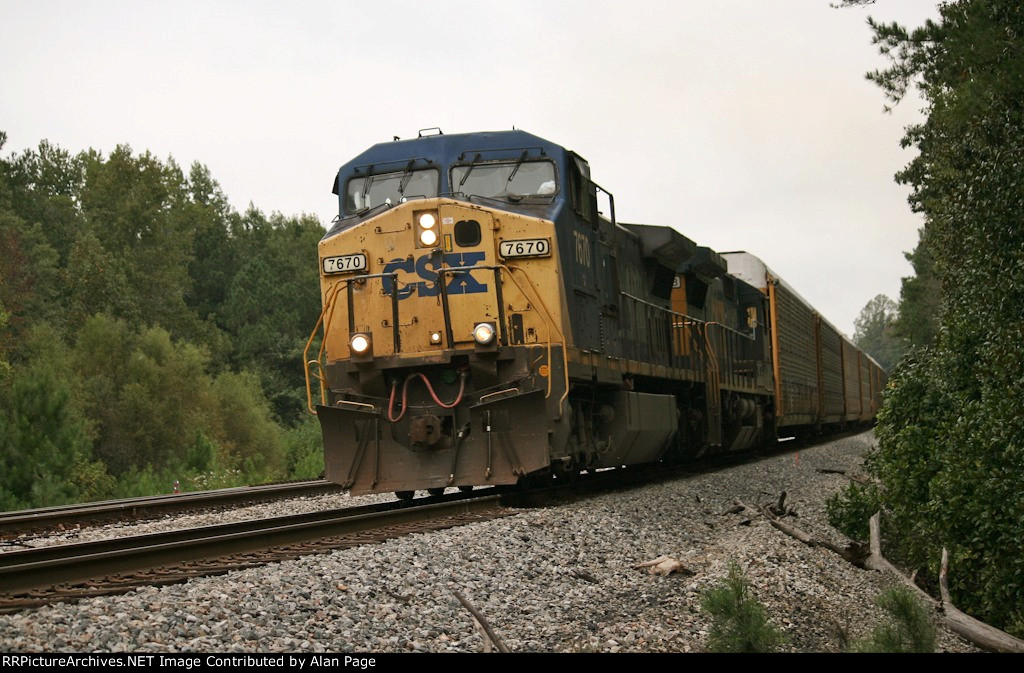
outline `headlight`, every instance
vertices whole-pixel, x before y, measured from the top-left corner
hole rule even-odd
[[[438,216],[436,211],[420,211],[413,214],[413,219],[416,224],[417,238],[417,246],[422,248],[425,247],[431,248],[436,246],[440,239],[438,223]]]
[[[489,323],[480,323],[474,328],[473,335],[476,342],[481,345],[488,345],[494,341],[495,335],[495,328],[493,324]]]
[[[419,238],[421,245],[425,247],[430,247],[436,245],[438,238],[436,232],[431,229],[425,229],[420,231]]]
[[[371,344],[369,335],[363,334],[354,334],[350,340],[350,348],[353,355],[363,355],[369,352]]]
[[[438,345],[442,343],[442,333],[439,331],[432,331],[430,334],[430,343],[433,345]]]

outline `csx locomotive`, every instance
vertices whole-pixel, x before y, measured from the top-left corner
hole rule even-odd
[[[592,180],[587,160],[574,152],[521,130],[451,135],[435,133],[375,145],[340,168],[334,183],[341,213],[318,246],[323,312],[306,349],[307,392],[323,429],[326,477],[358,493],[392,491],[407,498],[420,488],[431,492],[549,477],[570,478],[582,470],[696,458],[706,453],[750,449],[792,434],[871,422],[877,409],[885,375],[875,361],[855,347],[758,259],[744,252],[720,253],[694,243],[671,227],[617,222],[613,196]]]

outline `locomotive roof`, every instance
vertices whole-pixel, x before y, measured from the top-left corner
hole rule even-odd
[[[340,167],[333,186],[333,192],[338,194],[338,177],[372,166],[387,170],[403,168],[412,159],[425,159],[442,166],[448,166],[464,161],[471,161],[476,152],[485,153],[484,159],[519,158],[524,150],[536,150],[534,157],[547,156],[559,162],[568,151],[562,146],[521,130],[453,134],[436,134],[375,144]]]

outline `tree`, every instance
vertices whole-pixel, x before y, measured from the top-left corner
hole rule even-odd
[[[29,362],[14,375],[10,391],[0,412],[0,510],[59,505],[105,495],[113,485],[103,466],[93,460],[86,422],[72,403],[70,386],[62,378],[63,347],[53,330],[41,324],[32,330]]]
[[[302,370],[302,349],[320,313],[319,274],[316,259],[316,247],[324,232],[318,221],[312,217],[286,218],[276,213],[268,219],[251,207],[243,218],[244,227],[237,237],[243,262],[232,279],[221,314],[222,324],[235,342],[235,361],[238,367],[256,372],[277,416],[290,424],[300,420],[304,407],[304,374]]]
[[[875,358],[884,369],[891,370],[903,355],[904,348],[901,340],[896,336],[894,327],[898,317],[898,308],[895,302],[885,295],[881,294],[872,299],[862,310],[855,322],[854,344]]]
[[[869,21],[881,50],[893,60],[890,67],[869,74],[894,105],[915,85],[927,102],[926,121],[908,129],[903,142],[920,153],[896,178],[912,187],[911,206],[926,218],[920,244],[914,254],[915,267],[931,265],[940,292],[935,345],[912,352],[890,380],[877,428],[879,448],[868,464],[884,485],[878,492],[910,560],[937,571],[939,548],[947,545],[957,576],[951,589],[955,602],[977,617],[1024,636],[1024,561],[1019,548],[1024,535],[1024,484],[1024,347],[1021,318],[1024,311],[1024,230],[1019,223],[1024,201],[1024,7],[1015,0],[957,0],[939,5],[940,18],[915,29]]]
[[[317,473],[317,449],[307,428],[287,434],[278,422],[296,423],[305,402],[300,350],[320,311],[316,247],[324,230],[313,217],[265,216],[252,206],[244,216],[235,212],[207,168],[196,162],[186,173],[174,162],[119,146],[107,156],[92,149],[74,154],[43,140],[36,148],[0,158],[0,434],[0,505],[42,504],[67,498],[138,494],[166,490],[174,480],[212,486],[283,477],[288,469]],[[20,455],[49,470],[45,477],[16,463]],[[0,131],[0,150],[7,137]]]
[[[751,594],[750,582],[736,562],[730,562],[727,577],[703,593],[700,606],[711,616],[712,623],[708,636],[708,649],[713,652],[732,652],[755,653],[775,651],[785,640],[783,633],[768,621],[764,609]]]
[[[938,333],[939,315],[941,311],[941,280],[937,274],[924,230],[921,230],[921,239],[913,252],[907,253],[906,257],[913,267],[915,275],[902,278],[900,299],[897,316],[893,325],[894,334],[901,339],[907,347],[926,347],[934,345]]]

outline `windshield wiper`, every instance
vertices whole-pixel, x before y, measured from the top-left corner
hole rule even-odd
[[[364,180],[364,184],[362,194],[362,198],[365,200],[368,194],[369,189],[372,182],[372,174],[373,165],[367,166],[367,174]]]
[[[527,157],[528,153],[528,150],[524,150],[522,154],[517,161],[507,180],[508,183],[511,183],[517,172],[524,161]]]
[[[399,193],[404,196],[404,192],[406,187],[408,183],[411,178],[413,171],[413,167],[415,163],[415,159],[410,160],[403,175],[398,189]]]
[[[474,158],[471,162],[466,172],[459,183],[460,189],[464,184],[475,166],[475,163],[480,160],[482,154],[477,153]]]

